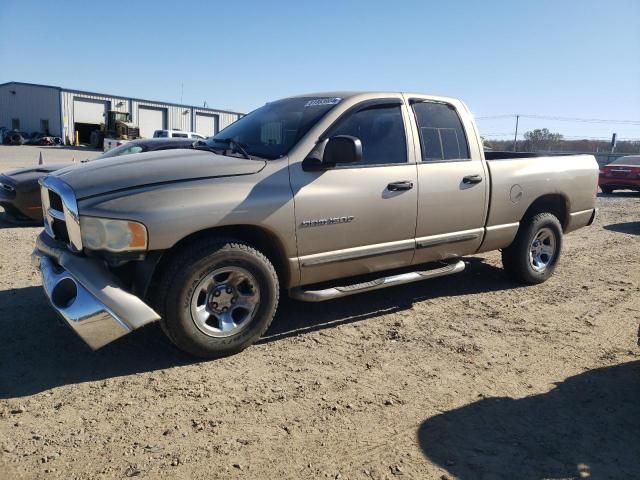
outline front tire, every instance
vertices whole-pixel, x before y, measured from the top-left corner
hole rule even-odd
[[[550,213],[540,213],[522,223],[515,239],[511,245],[502,251],[502,259],[503,267],[510,277],[521,283],[528,284],[537,284],[545,281],[552,276],[561,254],[562,242],[562,227],[557,217]]]
[[[609,194],[613,193],[614,189],[612,187],[604,186],[600,186],[601,191],[605,194]]]
[[[174,257],[162,276],[156,298],[161,319],[161,325],[166,334],[177,347],[195,356],[206,358],[215,358],[238,353],[252,344],[266,331],[273,319],[279,299],[279,284],[276,272],[270,261],[260,252],[248,244],[240,241],[219,239],[198,241],[185,247],[183,252]]]

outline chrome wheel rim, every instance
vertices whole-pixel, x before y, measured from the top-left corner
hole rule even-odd
[[[542,272],[547,269],[553,260],[556,254],[556,238],[554,232],[549,228],[546,227],[539,230],[531,243],[529,253],[529,260],[533,269],[538,272]]]
[[[197,328],[206,335],[214,337],[228,337],[236,334],[245,329],[251,322],[255,316],[259,305],[260,293],[255,277],[245,269],[234,266],[230,266],[217,269],[206,276],[200,281],[194,290],[191,301],[191,316]]]

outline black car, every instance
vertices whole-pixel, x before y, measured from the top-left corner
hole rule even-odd
[[[18,169],[0,174],[0,205],[5,211],[5,218],[13,223],[36,224],[41,224],[43,220],[39,185],[39,179],[59,169],[69,166],[69,164],[52,164],[50,165],[37,165],[33,167]],[[90,162],[119,156],[160,150],[193,148],[194,139],[169,138],[167,139],[141,139],[130,141],[113,149],[94,159]]]

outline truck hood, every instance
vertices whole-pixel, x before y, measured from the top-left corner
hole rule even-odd
[[[103,159],[69,167],[56,171],[53,175],[60,178],[73,189],[78,200],[103,194],[157,184],[212,178],[254,174],[263,169],[267,163],[262,160],[254,160],[218,155],[211,152],[188,149],[176,149],[135,154]]]

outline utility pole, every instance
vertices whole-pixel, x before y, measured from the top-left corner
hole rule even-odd
[[[515,133],[513,147],[513,151],[516,152],[517,152],[517,143],[518,129],[519,119],[519,115],[516,114],[516,120]]]
[[[612,136],[611,143],[611,147],[610,149],[611,153],[614,153],[616,147],[617,141],[617,133],[613,133]]]

